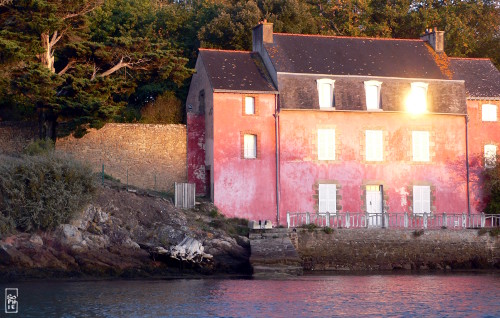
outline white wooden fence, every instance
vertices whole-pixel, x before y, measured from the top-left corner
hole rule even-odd
[[[288,228],[298,227],[304,225],[313,224],[319,227],[346,228],[361,228],[372,227],[425,229],[436,228],[458,229],[469,228],[496,227],[500,226],[500,215],[474,214],[469,215],[462,213],[425,214],[419,215],[404,213],[382,213],[376,214],[343,212],[345,213],[299,213],[287,212],[287,222]]]
[[[175,183],[175,206],[185,209],[189,209],[195,207],[195,199],[196,187],[194,183]]]

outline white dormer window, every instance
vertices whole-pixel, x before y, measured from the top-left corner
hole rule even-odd
[[[319,99],[319,103],[320,109],[330,109],[334,107],[333,103],[334,91],[334,82],[336,81],[329,79],[318,79],[317,82],[318,93]]]
[[[497,106],[492,104],[483,104],[482,107],[482,121],[497,121]]]
[[[364,83],[366,98],[366,104],[367,110],[376,110],[381,109],[380,104],[380,96],[381,84],[383,83],[378,81],[372,80],[368,81],[365,81]]]
[[[407,108],[409,112],[419,114],[417,113],[422,113],[427,111],[427,94],[428,84],[421,82],[412,82],[411,85],[411,91],[408,97],[407,102]]]

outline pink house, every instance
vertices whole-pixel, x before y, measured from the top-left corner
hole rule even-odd
[[[469,209],[466,130],[467,120],[466,87],[463,79],[454,79],[443,50],[443,31],[429,31],[420,39],[387,39],[285,34],[273,33],[272,23],[261,23],[253,29],[253,52],[228,51],[200,49],[186,104],[188,135],[188,179],[197,185],[197,194],[206,194],[226,215],[258,220],[271,220],[276,224],[286,224],[286,212],[336,213],[359,212],[371,214],[396,213],[413,215],[453,213],[478,213],[478,209]]]

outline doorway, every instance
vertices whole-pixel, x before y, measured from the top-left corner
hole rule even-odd
[[[383,189],[382,185],[366,185],[366,204],[368,215],[368,227],[379,227],[383,226]]]

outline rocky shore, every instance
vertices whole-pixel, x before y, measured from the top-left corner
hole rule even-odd
[[[13,280],[65,278],[73,279],[175,277],[186,275],[230,274],[247,275],[252,274],[249,262],[250,250],[249,240],[245,235],[246,225],[245,220],[227,219],[218,213],[216,207],[209,203],[201,203],[193,210],[183,210],[174,207],[170,199],[139,191],[132,193],[122,188],[104,185],[98,189],[98,193],[91,204],[87,207],[68,224],[62,224],[55,231],[35,233],[19,233],[3,237],[0,241],[0,280],[6,281]],[[189,241],[192,252],[200,254],[187,260],[181,256],[191,251],[178,244]],[[175,255],[171,255],[170,251],[175,251]]]

